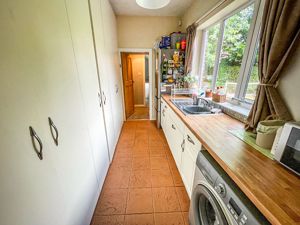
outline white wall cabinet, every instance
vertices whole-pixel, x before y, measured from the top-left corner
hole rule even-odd
[[[15,0],[5,0],[0,2],[0,54],[1,58],[0,67],[0,99],[1,103],[0,112],[0,177],[1,181],[0,190],[0,224],[36,225],[41,224],[50,225],[54,224],[75,225],[89,224],[103,183],[109,166],[109,152],[114,150],[123,120],[121,95],[117,90],[119,86],[119,75],[113,54],[118,50],[113,50],[108,46],[105,51],[99,52],[98,56],[116,68],[108,73],[103,73],[111,67],[102,68],[101,87],[98,80],[93,38],[88,1],[76,0],[61,1],[57,0],[39,2],[32,0],[25,1]],[[29,126],[33,127],[43,142],[43,160],[39,159],[33,148],[29,132]],[[58,129],[59,137],[57,147],[52,138],[48,121],[49,115]],[[102,17],[106,10],[110,10],[107,16],[112,17],[110,5],[106,0],[102,0],[104,7],[96,15]],[[103,95],[99,101],[98,94],[103,92],[108,93],[105,105]],[[112,102],[116,102],[116,107],[112,110]],[[98,32],[104,33],[103,25]],[[110,38],[115,35],[111,29]],[[112,142],[107,143],[107,137]]]
[[[120,89],[119,67],[117,57],[117,51],[116,26],[115,17],[111,8],[107,0],[91,0],[90,4],[92,23],[95,41],[95,45],[97,60],[97,64],[99,72],[99,78],[101,85],[101,95],[102,97],[104,110],[107,138],[110,156],[110,160],[112,160],[117,142],[121,129],[123,121],[123,112],[122,97]]]
[[[196,164],[196,160],[198,153],[201,149],[201,143],[183,123],[173,110],[172,110],[162,98],[161,103],[161,110],[162,108],[161,117],[161,125],[166,137],[173,156],[182,178],[184,184],[188,194],[191,198],[192,187]]]
[[[92,151],[93,151],[95,168],[99,184],[98,193],[99,194],[105,178],[109,165],[109,158],[108,147],[106,137],[104,116],[102,99],[98,98],[101,91],[98,79],[92,31],[88,2],[80,0],[67,0],[67,7],[70,23],[70,27],[74,49],[75,57],[78,70],[79,79],[86,117],[86,122],[88,125],[88,130]]]

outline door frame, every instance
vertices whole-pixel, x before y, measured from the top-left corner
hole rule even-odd
[[[125,105],[124,93],[123,80],[122,68],[121,53],[148,53],[149,58],[148,62],[149,72],[149,119],[151,120],[155,120],[155,116],[153,104],[153,97],[154,89],[153,91],[154,85],[153,87],[155,77],[153,73],[153,50],[150,48],[119,48],[118,52],[119,64],[121,69],[120,70],[120,77],[122,82],[121,83],[122,95],[123,105]],[[127,120],[126,118],[125,109],[123,109],[123,116],[125,121]]]

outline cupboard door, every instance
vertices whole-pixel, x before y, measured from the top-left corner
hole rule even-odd
[[[56,224],[63,224],[66,211],[65,197],[62,184],[59,180],[59,172],[49,157],[49,149],[46,142],[47,136],[43,133],[40,123],[39,108],[40,108],[35,87],[41,84],[35,79],[39,76],[43,76],[34,67],[35,62],[38,61],[42,63],[45,70],[47,69],[45,63],[48,55],[44,55],[44,40],[40,38],[38,33],[40,24],[37,20],[41,18],[47,6],[44,6],[45,2],[28,1],[4,0],[0,2],[0,26],[1,30],[0,35],[0,100],[1,104],[0,111],[0,157],[1,161],[0,166],[0,197],[1,201],[0,208],[0,224],[16,224],[20,225],[37,224],[51,225]],[[33,126],[43,143],[43,150],[44,156],[43,161],[39,159],[33,148],[29,132],[29,125]],[[47,123],[47,117],[44,122]]]
[[[92,21],[92,25],[94,34],[96,54],[97,58],[97,64],[99,71],[99,79],[100,79],[102,94],[101,92],[103,102],[105,122],[106,128],[107,139],[109,150],[110,160],[112,160],[114,154],[116,142],[115,128],[114,125],[113,108],[117,107],[115,103],[113,105],[110,90],[110,79],[112,79],[110,72],[106,70],[105,64],[108,63],[107,60],[109,57],[106,50],[104,35],[104,28],[103,13],[101,7],[101,0],[91,0],[90,5]]]
[[[92,202],[94,202],[98,187],[93,159],[93,153],[91,149],[87,123],[84,116],[84,108],[78,76],[78,71],[76,65],[65,1],[55,0],[38,3],[34,0],[27,2],[28,7],[32,7],[33,20],[28,22],[25,26],[35,25],[34,34],[35,39],[40,41],[38,48],[34,48],[24,53],[31,61],[31,65],[35,71],[36,93],[38,100],[38,108],[40,116],[40,125],[45,139],[45,159],[53,160],[52,161],[60,179],[55,182],[63,186],[65,213],[61,219],[60,224],[88,224],[93,213]],[[47,119],[50,116],[58,129],[59,136],[58,141],[58,146],[55,145],[51,135]],[[33,55],[37,57],[30,57]]]
[[[99,193],[102,187],[109,165],[109,156],[106,138],[105,125],[104,119],[103,104],[98,94],[101,93],[98,78],[97,71],[91,26],[88,2],[79,0],[67,0],[67,7],[70,24],[76,63],[78,70],[79,79],[82,96],[84,102],[85,116],[88,126],[89,137],[93,154],[94,163],[99,185],[98,192]]]
[[[108,0],[101,0],[101,8],[102,12],[104,35],[105,33],[104,40],[105,45],[103,49],[105,57],[105,61],[103,64],[103,68],[105,68],[106,74],[109,75],[109,89],[111,100],[113,104],[113,110],[112,110],[114,121],[115,138],[114,142],[117,143],[118,139],[124,120],[122,92],[121,89],[121,75],[120,71],[118,47],[117,42],[118,44],[117,35],[117,25],[115,15]]]
[[[182,153],[181,163],[180,170],[181,176],[183,180],[185,186],[188,193],[189,197],[191,197],[191,193],[192,189],[193,181],[195,170],[195,161],[193,160],[193,156],[189,153],[190,151],[190,149],[185,148],[183,152]]]
[[[170,148],[177,166],[179,168],[180,168],[181,162],[181,158],[183,143],[184,145],[183,140],[184,140],[183,135],[181,132],[172,120],[169,118],[168,122],[169,128],[168,128],[170,133],[169,138],[169,142]]]

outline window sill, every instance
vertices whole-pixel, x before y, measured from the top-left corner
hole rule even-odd
[[[247,118],[250,112],[250,109],[246,107],[244,107],[240,105],[234,104],[228,101],[223,103],[214,102],[211,98],[204,98],[207,100],[213,105],[213,107],[221,109],[223,113],[224,113],[244,123],[246,123]]]

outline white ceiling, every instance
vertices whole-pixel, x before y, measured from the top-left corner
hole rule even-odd
[[[117,15],[141,16],[181,16],[188,7],[189,7],[193,0],[171,0],[169,4],[163,8],[159,9],[152,10],[143,8],[138,5],[137,4],[135,0],[110,0],[112,6],[114,10]]]

